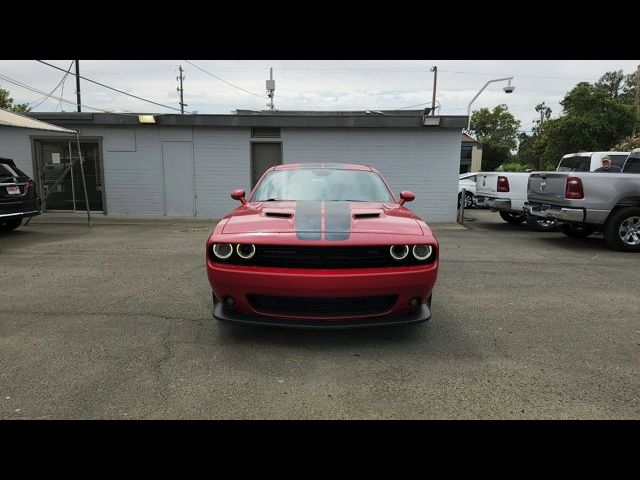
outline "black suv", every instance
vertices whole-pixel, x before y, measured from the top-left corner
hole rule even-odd
[[[17,168],[13,160],[4,158],[0,158],[0,231],[9,231],[18,227],[22,222],[23,218],[41,214],[41,204],[40,199],[37,194],[34,182],[23,172]]]

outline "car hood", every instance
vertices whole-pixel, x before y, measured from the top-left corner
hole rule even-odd
[[[340,240],[347,239],[351,233],[422,235],[423,232],[418,222],[419,218],[409,210],[394,203],[336,201],[332,202],[310,202],[275,201],[270,202],[250,202],[229,213],[222,234],[268,233],[296,233],[299,239],[316,240]]]

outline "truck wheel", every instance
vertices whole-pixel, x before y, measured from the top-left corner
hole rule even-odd
[[[618,250],[640,252],[640,207],[629,207],[620,209],[613,213],[607,222],[604,232],[604,239],[608,246]]]
[[[519,224],[525,221],[526,217],[527,216],[523,213],[519,213],[503,211],[500,211],[499,213],[502,219],[511,224]]]
[[[22,218],[17,218],[19,219],[6,219],[4,220],[0,219],[0,231],[5,231],[5,232],[13,230],[20,226],[22,222]]]
[[[583,224],[562,223],[558,225],[558,230],[565,235],[572,238],[585,238],[595,232],[596,228],[589,225]]]
[[[549,231],[553,231],[557,230],[558,226],[557,221],[553,219],[544,218],[533,215],[526,215],[526,221],[529,228],[535,231],[539,231],[544,232]]]

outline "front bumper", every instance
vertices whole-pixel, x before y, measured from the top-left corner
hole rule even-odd
[[[268,316],[256,314],[245,314],[233,309],[229,309],[221,303],[216,303],[213,312],[213,317],[222,321],[239,324],[294,328],[317,329],[343,329],[377,327],[423,322],[431,319],[431,312],[428,304],[423,304],[414,310],[402,314],[344,320],[316,320],[293,318]]]
[[[221,301],[226,297],[233,297],[236,305],[231,309],[221,307],[214,311],[214,316],[222,320],[237,321],[241,323],[282,324],[289,326],[308,325],[312,327],[358,326],[378,325],[424,321],[430,317],[430,312],[419,307],[411,309],[410,300],[416,297],[424,304],[431,294],[437,277],[438,261],[419,267],[344,269],[339,270],[248,267],[217,263],[207,260],[207,275],[215,297]],[[254,309],[248,297],[252,295],[279,297],[311,297],[319,299],[395,296],[395,303],[381,311],[362,313],[350,313],[346,312],[320,316],[296,310],[282,314]]]
[[[540,217],[554,219],[562,221],[571,222],[584,223],[585,219],[585,210],[581,208],[571,208],[535,202],[524,202],[524,209],[528,214]]]

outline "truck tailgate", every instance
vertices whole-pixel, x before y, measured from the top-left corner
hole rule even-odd
[[[556,172],[539,172],[530,174],[527,192],[529,201],[557,204],[563,203],[566,185],[566,180],[571,174]]]
[[[497,185],[497,181],[498,173],[481,173],[477,175],[476,188],[476,195],[482,195],[492,197],[496,196]]]

